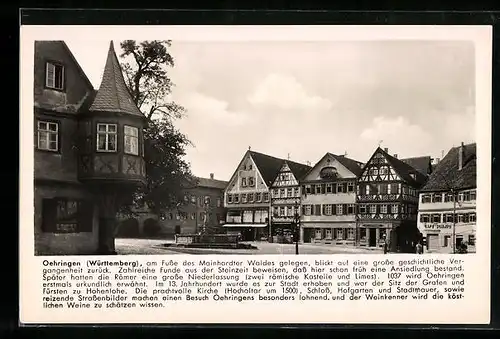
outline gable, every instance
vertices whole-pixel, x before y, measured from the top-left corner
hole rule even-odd
[[[361,175],[359,179],[360,182],[379,181],[401,181],[401,178],[394,167],[389,163],[383,153],[379,152],[376,152],[369,161],[364,167]]]
[[[267,191],[268,188],[251,155],[248,151],[236,169],[227,186],[225,192],[226,194],[231,193],[235,193],[255,191]]]
[[[331,154],[326,154],[310,171],[305,177],[303,181],[309,181],[322,180],[322,175],[328,171],[334,171],[337,173],[337,177],[342,179],[345,178],[356,178],[356,175],[348,169]]]
[[[94,91],[93,87],[79,65],[71,52],[63,41],[35,41],[34,66],[34,105],[39,108],[67,113],[77,113],[80,107],[87,97]],[[63,85],[61,90],[52,89],[46,87],[46,77],[47,63],[56,64],[63,69],[62,73]]]
[[[297,179],[291,169],[286,162],[285,162],[281,168],[272,185],[273,187],[288,186],[295,186],[299,184]]]

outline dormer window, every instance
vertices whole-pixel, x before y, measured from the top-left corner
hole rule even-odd
[[[128,154],[137,155],[138,155],[138,128],[129,126],[124,126],[124,152]]]
[[[45,84],[47,88],[58,90],[64,90],[64,67],[63,65],[51,62],[46,62],[46,71]]]
[[[102,152],[117,152],[117,124],[97,123],[97,151]]]

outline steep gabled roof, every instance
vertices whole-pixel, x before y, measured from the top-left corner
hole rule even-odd
[[[111,41],[105,66],[101,83],[94,101],[90,108],[90,111],[98,111],[122,113],[134,115],[143,117],[144,116],[132,99],[124,80],[123,73],[115,52],[113,42]]]
[[[297,180],[301,180],[309,171],[312,167],[311,166],[295,162],[288,160],[284,160],[288,165],[291,171]]]
[[[347,157],[343,155],[338,155],[330,153],[327,153],[332,156],[345,167],[354,174],[358,177],[362,174],[362,163],[356,160]]]
[[[425,184],[428,177],[420,172],[420,171],[399,159],[392,156],[379,147],[378,147],[373,154],[369,161],[364,165],[362,172],[369,165],[374,155],[379,152],[384,155],[388,162],[394,169],[401,178],[405,181],[415,186],[421,186]],[[410,175],[415,174],[415,179]]]
[[[228,183],[227,181],[217,180],[216,179],[204,178],[199,177],[198,176],[197,187],[201,187],[214,188],[223,190],[227,187]]]
[[[423,156],[419,157],[415,157],[400,159],[404,162],[416,169],[421,173],[425,175],[429,175],[432,170],[431,161],[431,157],[429,156]]]
[[[470,144],[464,145],[463,153],[463,166],[461,170],[458,169],[459,163],[459,153],[460,147],[453,147],[441,161],[436,166],[428,181],[421,191],[425,192],[450,190],[452,188],[459,190],[460,189],[474,188],[477,184],[476,163],[476,143],[472,143]]]
[[[270,156],[269,155],[253,151],[248,151],[256,165],[263,178],[267,186],[271,185],[274,180],[279,172],[285,160],[278,158]]]

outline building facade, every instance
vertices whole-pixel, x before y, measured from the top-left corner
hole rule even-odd
[[[249,150],[245,154],[230,180],[225,192],[224,206],[227,208],[225,228],[228,234],[239,234],[242,240],[268,240],[270,233],[270,189],[285,161],[265,154]]]
[[[222,226],[224,224],[226,212],[224,206],[224,191],[227,185],[227,181],[216,180],[212,173],[209,178],[195,178],[195,184],[186,188],[183,201],[176,209],[170,210],[161,214],[160,223],[162,229],[161,233],[167,235],[186,234],[197,234],[201,232],[216,233],[224,233]]]
[[[35,226],[35,253],[39,255],[78,254],[106,254],[114,252],[114,221],[121,193],[129,192],[145,182],[145,170],[142,150],[144,117],[132,100],[126,88],[122,72],[111,42],[100,88],[96,92],[64,41],[35,41],[34,81],[34,132]]]
[[[359,246],[382,247],[387,242],[390,252],[414,252],[414,246],[419,239],[419,234],[417,226],[418,200],[419,191],[427,181],[428,177],[421,169],[417,169],[398,158],[389,154],[387,149],[382,150],[379,146],[364,167],[358,181],[357,190],[357,217]]]
[[[327,153],[305,176],[301,182],[302,199],[301,204],[302,214],[300,226],[300,238],[302,242],[309,243],[344,244],[354,245],[356,238],[356,181],[362,170],[362,163],[344,156]]]
[[[475,252],[476,230],[476,143],[464,145],[462,142],[461,146],[452,148],[443,159],[436,164],[435,169],[425,186],[421,190],[419,198],[418,226],[424,237],[427,251],[442,253],[453,253],[462,243],[466,244],[469,252]]]
[[[293,223],[298,222],[301,214],[301,189],[299,181],[312,167],[287,160],[283,164],[271,186],[271,216],[270,220],[271,236],[270,240],[274,242],[285,241],[289,242],[293,240],[292,234],[294,230]]]

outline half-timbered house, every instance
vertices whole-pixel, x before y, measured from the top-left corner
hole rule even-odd
[[[232,176],[225,191],[225,195],[224,204],[227,211],[225,228],[227,233],[240,234],[243,240],[268,240],[270,233],[270,189],[285,161],[286,160],[249,150],[245,154]]]
[[[271,186],[271,229],[272,241],[279,241],[282,236],[290,241],[293,233],[293,222],[300,217],[301,211],[300,207],[301,201],[301,192],[299,180],[312,168],[310,166],[290,161],[291,160],[285,160],[279,172]]]
[[[360,246],[381,247],[387,242],[390,250],[404,252],[413,251],[412,245],[418,240],[419,234],[417,226],[418,196],[419,191],[428,179],[428,175],[422,173],[422,169],[416,169],[395,156],[391,156],[386,149],[378,147],[364,167],[357,186],[357,198],[358,206],[357,213],[358,237]]]
[[[361,173],[363,163],[343,156],[327,153],[304,177],[301,182],[302,204],[301,231],[300,238],[302,242],[311,242],[331,244],[355,244],[356,218],[356,179]]]
[[[143,156],[143,134],[144,116],[133,102],[125,84],[122,71],[111,42],[99,91],[95,90],[64,41],[35,41],[34,81],[34,131],[35,227],[35,253],[43,255],[66,254],[108,254],[114,252],[114,224],[121,193],[130,193],[136,186],[145,184],[145,170]]]

